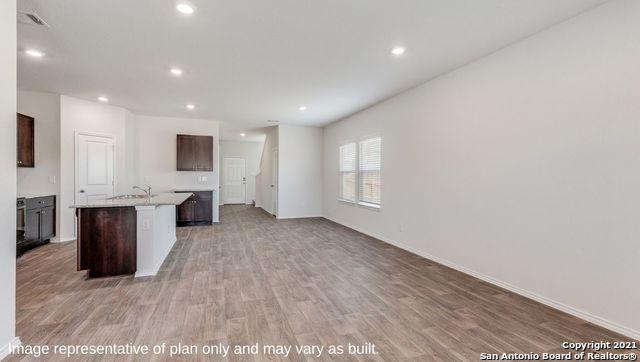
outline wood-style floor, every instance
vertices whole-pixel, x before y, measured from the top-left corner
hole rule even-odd
[[[323,219],[277,220],[258,209],[242,206],[223,206],[221,210],[221,224],[209,227],[179,228],[178,241],[157,276],[144,278],[123,277],[87,280],[84,272],[76,272],[75,243],[50,244],[28,253],[19,259],[17,265],[17,334],[24,344],[161,344],[243,344],[338,345],[374,343],[379,354],[375,356],[324,356],[318,360],[350,360],[421,361],[438,360],[455,361],[478,360],[481,353],[566,351],[560,347],[563,341],[626,340],[616,334]],[[276,356],[231,357],[246,360],[279,360]],[[12,356],[10,360],[29,360],[27,356]],[[292,352],[288,359],[306,360]],[[211,360],[200,355],[199,360]],[[87,356],[76,360],[91,360]],[[108,360],[128,360],[112,357]]]

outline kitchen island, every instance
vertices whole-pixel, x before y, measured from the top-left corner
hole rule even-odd
[[[76,209],[77,223],[77,270],[86,270],[89,278],[133,274],[137,277],[155,275],[176,241],[176,206],[181,204],[190,197],[191,193],[164,193],[148,197],[115,198],[89,201],[71,206]]]

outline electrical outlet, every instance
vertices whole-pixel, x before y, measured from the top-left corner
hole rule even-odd
[[[149,230],[150,228],[150,220],[143,220],[143,222],[142,226],[143,230]]]

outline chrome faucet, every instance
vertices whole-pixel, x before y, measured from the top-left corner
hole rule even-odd
[[[146,189],[138,186],[133,186],[133,189],[138,189],[144,191],[147,197],[150,198],[151,196],[151,186],[147,185],[146,184]]]

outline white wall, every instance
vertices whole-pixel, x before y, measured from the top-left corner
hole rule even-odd
[[[59,185],[60,169],[60,95],[49,93],[25,91],[18,91],[17,98],[17,111],[21,113],[35,118],[35,168],[17,168],[17,196],[27,197],[37,195],[55,195],[59,197],[60,189]],[[57,212],[56,230],[60,230],[59,212]]]
[[[260,172],[256,178],[256,206],[262,208],[269,213],[276,215],[278,214],[277,206],[274,207],[274,202],[272,198],[272,190],[271,185],[274,181],[273,173],[274,163],[278,161],[273,159],[273,151],[278,149],[278,126],[274,126],[266,136],[263,148],[260,164]]]
[[[132,187],[130,175],[130,163],[127,163],[128,154],[126,134],[127,123],[131,116],[129,112],[122,108],[61,95],[60,115],[60,184],[59,213],[60,221],[59,238],[63,241],[75,239],[74,211],[68,207],[74,203],[74,166],[74,155],[75,131],[81,131],[92,132],[111,135],[115,137],[116,147],[116,163],[115,168],[116,194],[129,193]]]
[[[35,118],[35,168],[18,168],[17,172],[18,182],[18,194],[46,194],[57,195],[59,191],[58,185],[60,161],[60,140],[57,136],[60,132],[60,96],[50,93],[23,91],[19,91],[17,97],[17,111],[21,113]]]
[[[213,221],[218,222],[219,157],[219,122],[211,120],[188,119],[133,115],[131,125],[134,129],[135,159],[135,183],[140,185],[147,184],[153,187],[153,192],[170,192],[177,188],[197,189],[206,188],[213,189]],[[177,134],[209,135],[214,137],[214,172],[192,172],[176,171],[177,165],[176,152]],[[199,181],[199,177],[206,177],[207,181]]]
[[[287,125],[278,125],[279,150],[278,177],[278,218],[288,218],[317,217],[322,215],[323,169],[323,129],[316,127],[295,126]]]
[[[0,168],[2,172],[0,179],[0,360],[9,352],[9,344],[14,342],[15,332],[15,283],[16,267],[15,263],[16,251],[15,236],[16,214],[15,209],[16,187],[16,46],[16,1],[12,0],[0,1]]]
[[[330,126],[325,129],[325,216],[433,259],[477,275],[630,336],[640,338],[640,289],[636,287],[640,268],[640,224],[638,220],[640,200],[640,40],[640,1],[613,1],[584,14]],[[338,203],[338,148],[343,142],[377,132],[383,137],[382,209],[375,211]]]
[[[255,200],[256,175],[258,174],[260,167],[259,163],[261,154],[263,149],[263,142],[224,141],[220,141],[220,162],[221,166],[220,171],[220,180],[221,184],[224,183],[225,172],[223,158],[230,157],[244,158],[246,166],[246,192],[245,203],[248,204]],[[220,199],[220,204],[224,204],[224,185],[222,185]]]

